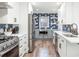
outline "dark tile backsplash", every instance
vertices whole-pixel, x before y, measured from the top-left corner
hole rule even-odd
[[[71,25],[69,24],[64,24],[62,27],[63,31],[68,32],[72,31],[71,30]]]
[[[0,24],[0,29],[2,28],[6,28],[5,27],[6,24]]]
[[[0,29],[5,29],[7,25],[9,30],[11,28],[12,28],[16,26],[20,27],[19,26],[19,24],[0,24]]]

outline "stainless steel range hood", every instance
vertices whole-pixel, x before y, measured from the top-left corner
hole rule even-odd
[[[0,2],[0,9],[8,9],[13,7],[9,5],[8,2]]]

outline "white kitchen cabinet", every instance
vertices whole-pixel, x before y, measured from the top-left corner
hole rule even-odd
[[[26,34],[24,37],[24,43],[23,41],[24,45],[24,53],[28,53],[28,36]]]
[[[61,38],[61,55],[62,57],[66,57],[66,48],[67,48],[66,44],[66,40],[62,37]]]
[[[64,23],[71,24],[72,22],[72,11],[73,13],[72,8],[72,4],[73,3],[69,2],[64,4],[66,4],[65,7],[66,12],[65,10],[65,12],[66,16],[65,14],[65,18],[63,22]]]
[[[67,57],[79,57],[79,44],[71,43],[67,41]]]
[[[24,53],[23,50],[23,37],[19,37],[19,56],[22,57]]]
[[[28,53],[28,36],[26,35],[22,35],[24,36],[19,37],[19,56],[22,57],[24,57],[22,56],[26,53]]]
[[[79,21],[79,3],[77,2],[72,3],[74,2],[65,2],[67,3],[63,3],[58,11],[58,19],[60,23],[61,23],[62,19],[64,21],[62,23],[65,24],[78,23]]]
[[[19,18],[18,14],[19,16],[18,12],[19,8],[18,10],[18,3],[16,2],[9,2],[8,4],[12,6],[12,8],[0,9],[0,23],[4,24],[8,24],[6,23],[11,24],[18,24],[19,23],[19,19],[17,18]]]
[[[79,43],[72,43],[68,41],[63,37],[59,35],[58,36],[58,52],[61,57],[79,57]]]
[[[19,12],[17,11],[19,11],[19,7],[17,1],[16,3],[12,2],[13,3],[8,3],[10,4],[14,7],[12,9],[8,9],[8,16],[7,14],[8,19],[8,23],[10,23],[10,22],[14,24],[17,23],[19,23],[19,18],[18,20],[19,16]]]
[[[71,4],[73,5],[72,6],[73,10],[72,8],[73,18],[72,16],[73,20],[73,23],[78,23],[79,21],[79,2],[75,2]]]
[[[66,40],[62,37],[58,35],[58,52],[61,57],[66,57]]]
[[[58,12],[58,16],[59,22],[65,24],[69,24],[73,23],[72,18],[72,3],[68,2],[69,3],[63,3],[60,8]]]
[[[61,39],[59,35],[58,36],[58,52],[61,57]]]

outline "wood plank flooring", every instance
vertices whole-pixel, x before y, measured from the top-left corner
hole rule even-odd
[[[50,40],[34,40],[33,45],[34,48],[32,53],[25,54],[24,57],[56,57],[57,56],[55,50],[55,49],[52,42],[53,42],[53,41],[49,39]]]

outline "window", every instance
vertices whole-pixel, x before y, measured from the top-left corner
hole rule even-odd
[[[48,28],[49,26],[49,16],[43,16],[39,17],[39,27],[40,29],[44,28]]]

